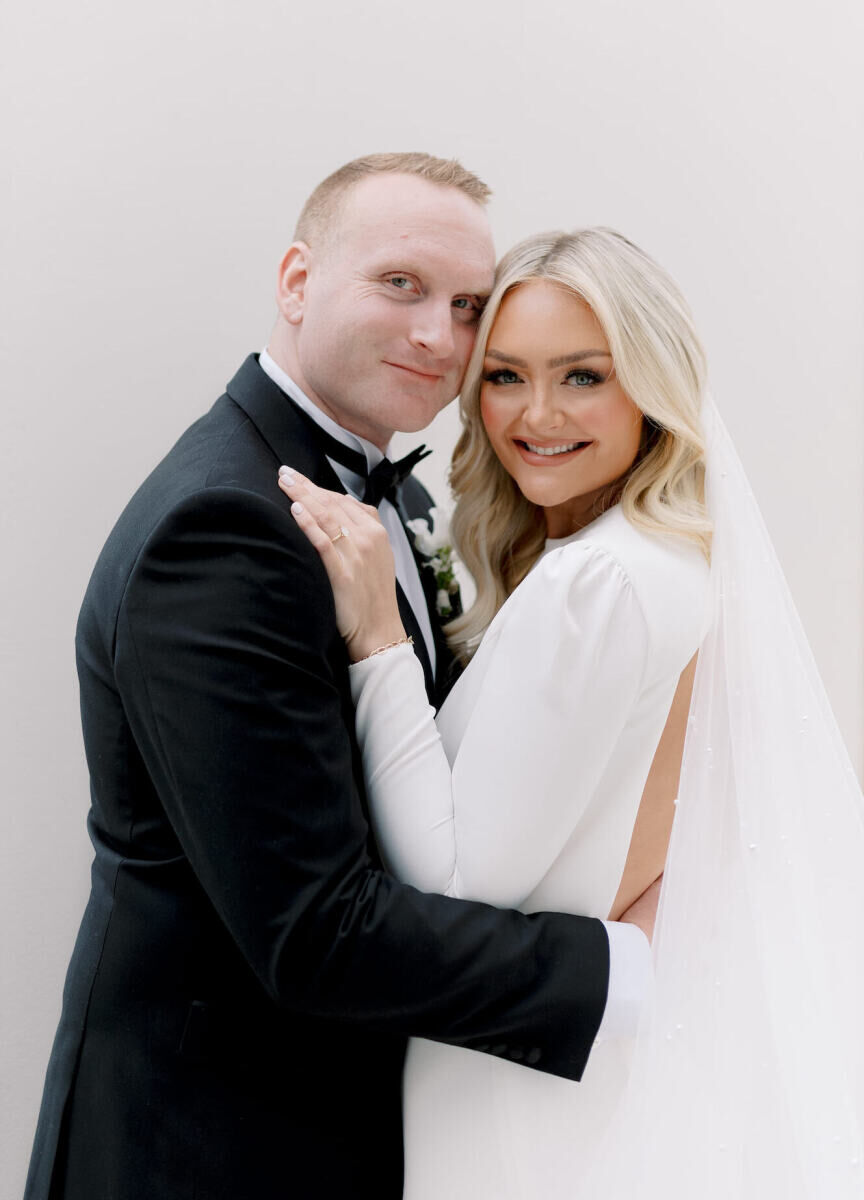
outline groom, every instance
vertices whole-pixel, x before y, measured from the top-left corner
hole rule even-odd
[[[630,1019],[625,965],[644,970],[648,942],[635,928],[551,913],[530,916],[417,892],[384,874],[369,834],[343,643],[336,630],[330,588],[317,555],[296,527],[277,483],[277,466],[287,461],[319,484],[378,500],[396,557],[403,617],[424,667],[430,696],[440,696],[451,663],[402,522],[429,510],[421,485],[380,464],[393,430],[420,431],[457,392],[495,267],[483,183],[455,163],[414,154],[373,156],[348,165],[320,185],[307,203],[279,273],[277,323],[265,354],[249,356],[210,412],[191,427],[133,497],[103,549],[81,610],[77,641],[84,737],[91,776],[92,891],[70,967],[28,1179],[26,1200],[353,1200],[399,1200],[402,1184],[400,1081],[406,1037],[418,1034],[579,1080],[599,1026],[613,1033]]]

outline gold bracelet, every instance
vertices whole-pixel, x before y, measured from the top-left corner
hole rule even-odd
[[[379,647],[360,659],[354,661],[355,664],[366,660],[393,648],[400,645],[409,645],[413,646],[413,636],[406,636],[388,643]]]

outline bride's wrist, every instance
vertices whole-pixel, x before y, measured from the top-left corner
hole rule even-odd
[[[352,667],[377,656],[382,655],[391,650],[401,646],[413,646],[414,640],[412,636],[404,636],[378,646],[370,652],[359,658],[352,658]]]
[[[358,635],[347,642],[348,655],[352,663],[357,663],[395,645],[405,644],[411,641],[407,636],[403,625],[399,622],[367,632]]]

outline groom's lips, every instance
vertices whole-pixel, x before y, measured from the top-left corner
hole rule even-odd
[[[416,377],[430,381],[437,381],[444,377],[440,374],[433,374],[421,371],[415,368],[406,366],[402,364],[394,363],[384,359],[385,364],[406,372]]]

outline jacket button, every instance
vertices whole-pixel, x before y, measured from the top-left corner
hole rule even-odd
[[[512,1047],[508,1053],[510,1059],[517,1062],[522,1060],[524,1058],[525,1054],[524,1050],[520,1047]]]
[[[500,1056],[504,1055],[508,1050],[507,1044],[501,1043],[491,1046],[491,1053]]]
[[[481,1043],[473,1047],[476,1051],[485,1053],[490,1051],[490,1043]]]
[[[542,1052],[540,1048],[536,1047],[533,1047],[526,1052],[524,1060],[527,1064],[532,1065],[536,1064],[542,1056]]]

